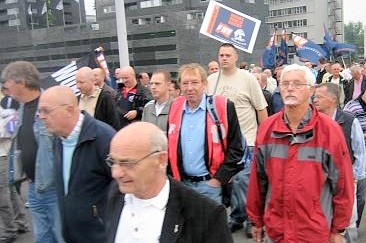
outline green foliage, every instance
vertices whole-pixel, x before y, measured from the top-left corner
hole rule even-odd
[[[358,61],[360,56],[362,60],[363,59],[364,53],[364,31],[363,26],[361,22],[353,23],[355,22],[351,22],[349,23],[344,25],[344,38],[345,42],[353,44],[357,46],[358,48],[358,53],[356,53],[352,54],[352,60]]]

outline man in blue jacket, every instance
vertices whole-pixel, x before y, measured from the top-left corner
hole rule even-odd
[[[65,86],[55,86],[45,91],[40,98],[39,107],[39,116],[45,123],[49,131],[59,137],[55,143],[55,152],[57,176],[57,193],[59,201],[63,236],[67,242],[74,243],[84,242],[93,243],[106,242],[105,229],[104,222],[105,208],[107,197],[107,188],[112,180],[110,169],[105,163],[105,159],[108,153],[110,141],[115,132],[112,127],[92,117],[85,112],[81,112],[78,106],[77,99],[70,88]]]

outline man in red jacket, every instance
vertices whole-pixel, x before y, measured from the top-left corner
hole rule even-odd
[[[294,64],[285,67],[282,73],[279,85],[284,105],[284,109],[270,117],[261,124],[256,140],[249,184],[247,209],[249,217],[253,223],[253,237],[256,242],[261,242],[263,235],[263,227],[265,227],[267,242],[307,243],[339,243],[344,242],[345,229],[349,224],[352,211],[354,186],[351,161],[343,133],[339,125],[329,117],[318,112],[309,102],[314,91],[315,77],[307,67]]]

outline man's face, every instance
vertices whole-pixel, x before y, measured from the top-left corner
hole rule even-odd
[[[150,87],[152,95],[155,98],[153,99],[158,99],[162,97],[168,96],[169,90],[169,82],[167,81],[162,73],[156,73],[152,75],[150,82]]]
[[[136,77],[131,73],[127,71],[121,71],[121,78],[126,87],[131,88],[135,86],[136,85],[135,81],[136,83]]]
[[[197,107],[201,101],[203,93],[204,93],[206,87],[207,81],[202,79],[198,71],[184,71],[181,75],[181,79],[180,84],[182,93],[186,98],[189,106],[192,107]]]
[[[287,106],[294,107],[308,103],[313,91],[314,87],[310,87],[307,83],[305,79],[305,75],[303,71],[299,70],[292,70],[294,71],[289,71],[283,74],[283,76],[280,82],[280,91],[284,105]]]
[[[95,84],[99,86],[103,85],[104,83],[104,77],[102,73],[98,70],[93,70],[93,72],[95,80]]]
[[[76,76],[76,79],[77,87],[80,91],[83,94],[87,95],[91,95],[93,92],[95,85],[95,81],[93,80],[88,79],[84,76]]]
[[[342,69],[340,65],[338,64],[333,64],[331,67],[331,74],[336,77],[338,77],[340,72],[341,70],[342,72]]]
[[[208,65],[208,75],[213,74],[211,73],[215,73],[219,71],[219,64],[216,62],[210,62]]]
[[[176,90],[175,85],[174,83],[170,83],[169,85],[169,89],[170,95],[171,97],[175,98],[179,96],[181,91],[179,90],[181,89],[177,89]]]
[[[328,94],[327,89],[325,86],[321,86],[321,87],[315,89],[313,103],[315,106],[319,111],[324,113],[330,109],[337,106],[336,99],[335,97],[332,97]]]
[[[361,76],[361,72],[360,72],[356,70],[352,70],[351,73],[353,79],[359,80]]]
[[[11,79],[7,79],[3,84],[5,88],[5,90],[7,90],[8,95],[9,95],[13,98],[19,102],[22,102],[23,100],[22,90],[24,89],[24,82],[16,82],[16,81]]]
[[[159,168],[159,153],[163,153],[161,152],[151,153],[148,149],[144,149],[144,146],[138,145],[135,143],[131,144],[127,144],[127,142],[123,142],[120,146],[114,146],[112,142],[110,149],[110,156],[113,160],[123,162],[131,162],[129,165],[125,164],[116,164],[111,168],[112,176],[118,183],[120,192],[132,194],[139,198],[144,199],[150,193],[152,186],[156,180],[156,173]]]
[[[147,73],[141,73],[140,77],[141,76],[140,80],[141,84],[145,86],[149,84],[150,79]]]
[[[221,68],[225,70],[230,69],[236,68],[236,63],[238,59],[238,57],[236,51],[231,47],[220,47],[218,57],[219,63]]]
[[[58,135],[63,135],[63,131],[65,118],[67,115],[67,105],[65,104],[60,104],[55,102],[53,98],[49,95],[41,95],[39,102],[38,112],[39,118],[43,121],[46,126],[48,131],[53,134]]]

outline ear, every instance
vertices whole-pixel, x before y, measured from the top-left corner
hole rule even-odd
[[[164,169],[167,167],[168,159],[168,152],[166,151],[162,151],[161,153],[160,151],[159,158],[159,168]]]

